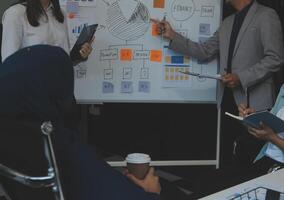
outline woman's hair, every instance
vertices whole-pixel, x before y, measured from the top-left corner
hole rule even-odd
[[[27,17],[30,24],[35,27],[39,25],[39,19],[42,15],[46,15],[45,11],[41,4],[40,0],[19,0],[19,4],[20,3],[24,4],[27,8],[26,13],[27,13]],[[60,8],[59,1],[60,0],[50,0],[50,1],[53,5],[53,14],[57,21],[61,23],[65,22],[64,21],[64,16]]]

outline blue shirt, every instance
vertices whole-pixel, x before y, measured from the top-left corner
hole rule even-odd
[[[262,148],[255,160],[256,161],[260,159],[265,156],[270,157],[270,158],[279,162],[284,163],[284,151],[275,145],[270,142],[267,142]],[[278,114],[280,110],[284,108],[284,86],[283,84],[280,90],[276,101],[271,111],[274,115],[276,115]],[[279,133],[280,138],[284,138],[284,133]]]

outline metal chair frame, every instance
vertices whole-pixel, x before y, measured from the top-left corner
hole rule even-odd
[[[15,181],[22,184],[32,188],[51,188],[56,200],[64,200],[64,197],[62,187],[60,180],[58,167],[57,166],[56,159],[52,143],[51,136],[51,135],[53,131],[53,127],[51,122],[43,122],[41,126],[41,132],[43,137],[44,147],[44,151],[46,159],[47,159],[48,165],[47,175],[45,176],[29,176],[27,175],[10,168],[0,163],[0,176],[2,176]]]

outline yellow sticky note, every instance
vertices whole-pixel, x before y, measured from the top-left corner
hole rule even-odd
[[[165,6],[165,0],[154,0],[153,5],[154,8],[164,8]]]
[[[165,62],[167,63],[171,63],[171,56],[165,56]]]
[[[188,57],[184,57],[184,62],[185,64],[189,64],[190,61]]]
[[[160,50],[151,50],[150,55],[150,61],[155,62],[162,62],[162,51]]]
[[[121,49],[120,52],[120,60],[123,61],[131,61],[133,57],[133,53],[132,49]]]

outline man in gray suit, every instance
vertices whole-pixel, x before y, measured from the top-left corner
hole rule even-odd
[[[205,43],[196,43],[174,31],[171,26],[167,21],[157,21],[159,34],[163,34],[163,37],[170,39],[169,48],[177,52],[202,61],[215,58],[220,58],[220,69],[219,73],[222,74],[222,81],[218,81],[217,100],[217,105],[224,111],[232,112],[238,115],[237,105],[246,102],[253,108],[257,110],[267,109],[272,107],[275,97],[275,89],[272,74],[278,70],[284,59],[283,40],[283,35],[279,18],[274,10],[259,4],[253,0],[226,0],[226,3],[230,3],[238,12],[226,18],[222,23],[218,30]],[[229,160],[232,154],[222,156],[222,152],[233,152],[233,142],[238,136],[237,134],[239,125],[225,117],[222,117],[221,154],[221,160]],[[249,101],[247,102],[246,90],[249,89],[250,96]]]

